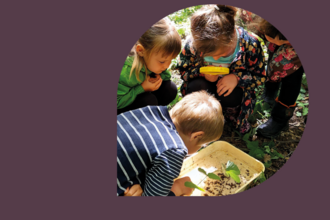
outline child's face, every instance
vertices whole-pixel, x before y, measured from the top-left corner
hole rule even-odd
[[[278,35],[274,38],[268,37],[270,36],[265,35],[265,37],[269,42],[277,45],[280,46],[284,44],[289,44],[289,41],[285,40],[279,40],[279,36]]]
[[[209,56],[213,57],[214,60],[217,60],[222,57],[227,57],[233,54],[235,50],[235,47],[227,47],[225,48],[221,48],[214,52],[213,53],[205,54],[205,56]]]
[[[151,53],[147,60],[146,58],[145,61],[147,67],[149,71],[156,73],[154,74],[159,74],[166,70],[170,65],[172,60],[172,59],[176,58],[171,56],[165,57],[163,57],[161,52],[157,52],[159,53]]]

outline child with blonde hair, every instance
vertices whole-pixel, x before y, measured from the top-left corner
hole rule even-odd
[[[165,106],[149,106],[126,112],[117,116],[117,196],[125,195],[126,189],[132,186],[138,188],[139,184],[143,190],[142,196],[174,196],[191,195],[193,189],[184,186],[184,182],[190,181],[189,177],[184,177],[173,181],[179,176],[183,162],[187,154],[195,153],[202,145],[219,139],[222,135],[224,123],[224,118],[222,112],[222,108],[218,100],[204,91],[200,91],[187,95],[170,110]]]
[[[245,30],[241,27],[235,26],[235,17],[237,10],[235,7],[224,5],[206,5],[194,13],[191,18],[191,28],[192,38],[188,39],[181,53],[177,68],[181,74],[181,77],[184,81],[181,87],[181,92],[183,96],[192,92],[201,90],[205,90],[215,95],[216,99],[221,102],[226,120],[232,124],[239,132],[243,134],[249,131],[250,127],[248,120],[249,115],[253,112],[256,100],[255,88],[263,84],[266,78],[265,65],[265,60],[260,41],[256,35]],[[202,74],[199,69],[204,66],[228,67],[230,71],[228,75],[223,76]]]
[[[167,105],[174,100],[177,94],[177,86],[170,80],[171,74],[167,69],[171,63],[171,60],[175,58],[179,53],[181,49],[181,39],[174,26],[168,18],[164,18],[156,23],[142,35],[132,50],[133,56],[129,56],[126,60],[120,75],[117,93],[117,114],[149,105]]]

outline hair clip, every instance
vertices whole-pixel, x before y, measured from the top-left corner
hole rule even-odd
[[[219,7],[217,5],[213,6],[219,11]]]

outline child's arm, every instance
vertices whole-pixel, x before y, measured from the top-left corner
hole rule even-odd
[[[256,35],[251,33],[252,36],[250,36],[249,41],[245,43],[243,47],[245,52],[241,55],[245,58],[242,58],[234,63],[234,67],[235,67],[233,72],[236,76],[238,80],[237,86],[242,87],[246,90],[254,90],[255,87],[261,85],[265,82],[266,78],[265,63],[265,59],[263,51],[261,45],[261,43]],[[245,59],[245,63],[243,63],[244,59]]]
[[[139,77],[139,81],[136,77],[134,71],[131,76],[130,78],[130,72],[131,68],[129,66],[125,65],[124,66],[121,72],[118,85],[117,94],[117,109],[120,109],[132,104],[136,97],[138,95],[144,92],[145,92],[141,84],[145,79],[145,78],[144,74],[140,74]]]
[[[155,158],[153,162],[153,166],[149,170],[146,175],[144,191],[141,196],[168,196],[172,188],[173,184],[173,180],[179,176],[184,158],[186,154],[185,150],[179,149],[171,149],[164,152],[160,155]]]

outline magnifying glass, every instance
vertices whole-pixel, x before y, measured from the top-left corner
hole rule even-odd
[[[204,74],[215,75],[226,75],[230,73],[229,68],[223,67],[201,67],[200,69],[200,73]]]

